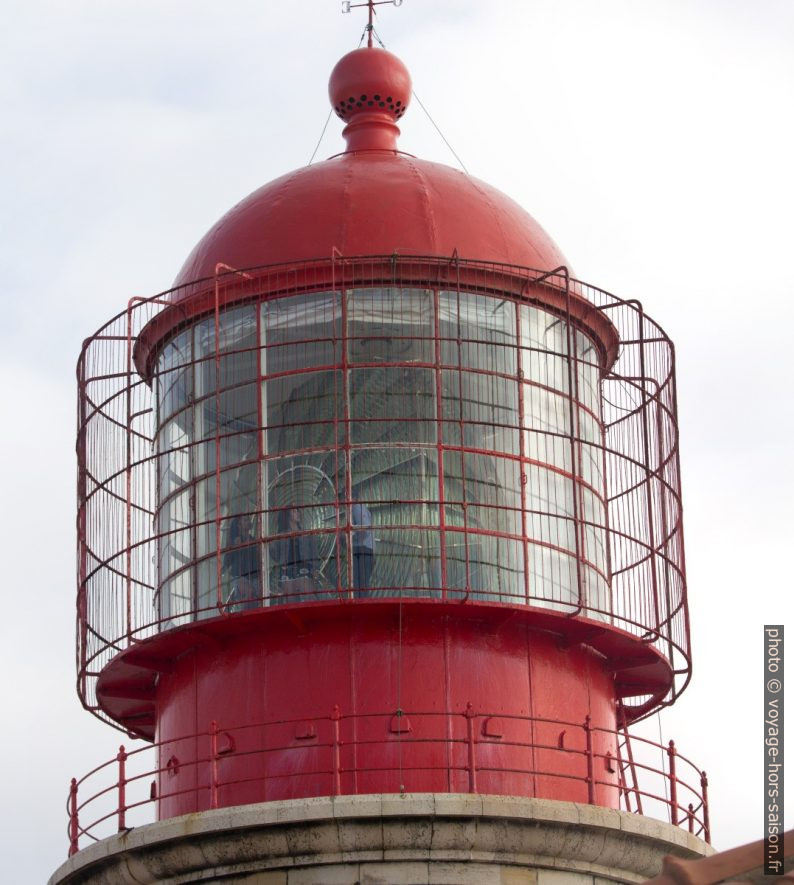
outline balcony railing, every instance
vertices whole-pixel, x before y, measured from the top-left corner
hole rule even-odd
[[[444,774],[452,792],[488,793],[499,775],[525,775],[532,784],[543,777],[543,798],[554,798],[555,784],[569,796],[572,786],[588,804],[603,804],[603,796],[610,795],[619,809],[662,819],[710,842],[707,775],[678,752],[672,740],[665,746],[643,738],[592,726],[589,717],[580,723],[477,712],[469,706],[461,712],[416,712],[399,710],[364,716],[345,715],[336,706],[307,729],[305,720],[282,720],[231,727],[213,721],[201,732],[127,751],[123,745],[115,757],[72,782],[67,803],[69,856],[88,843],[171,815],[166,809],[183,798],[199,811],[237,804],[229,799],[245,789],[250,802],[288,795],[291,778],[316,783],[316,796],[344,795],[349,775],[378,772],[395,783],[393,792],[410,792],[411,771],[425,779],[434,772]],[[361,757],[351,750],[398,744],[399,765],[386,752],[370,755],[379,762],[350,767],[345,760]],[[194,759],[177,758],[171,751],[184,739],[196,750]],[[272,732],[295,735],[276,746],[263,746],[261,735]],[[511,722],[509,739],[492,726],[494,720]],[[553,742],[538,736],[558,735]],[[365,741],[357,736],[360,732],[371,736]],[[602,753],[597,747],[615,747]],[[189,781],[187,788],[173,785]],[[192,776],[178,778],[179,771]]]

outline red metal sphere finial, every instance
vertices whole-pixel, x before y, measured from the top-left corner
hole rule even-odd
[[[410,101],[412,87],[410,75],[404,64],[394,55],[383,49],[366,47],[349,52],[336,65],[329,80],[329,96],[336,114],[348,124],[342,132],[347,141],[347,151],[374,150],[396,150],[399,130],[395,122],[402,117]]]

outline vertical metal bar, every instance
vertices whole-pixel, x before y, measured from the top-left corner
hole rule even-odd
[[[333,734],[332,743],[332,795],[337,796],[341,794],[341,756],[340,725],[341,713],[338,705],[334,705],[331,716]]]
[[[129,299],[127,310],[127,341],[126,364],[126,427],[125,438],[126,458],[125,481],[125,573],[126,603],[125,607],[126,617],[126,635],[129,643],[131,639],[132,582],[131,578],[132,562],[132,429],[132,314],[133,304],[138,299]]]
[[[710,834],[709,803],[708,798],[708,779],[705,771],[701,771],[701,790],[703,813],[703,824],[704,840],[711,845]]]
[[[86,444],[88,436],[88,429],[86,425],[86,370],[85,363],[89,342],[85,342],[78,365],[79,398],[78,403],[78,425],[79,429],[77,450],[78,460],[78,510],[77,523],[79,556],[78,571],[77,615],[79,644],[78,651],[78,669],[81,698],[86,699],[87,639],[88,631],[87,590],[86,586],[87,574],[87,527],[86,523],[87,507],[87,461]]]
[[[620,708],[621,726],[628,763],[632,777],[633,791],[635,795],[636,807],[637,814],[643,814],[642,801],[633,754],[630,736],[626,719],[625,709],[621,701]]]
[[[263,356],[267,365],[267,353],[263,351],[263,330],[262,315],[264,307],[261,294],[253,306],[256,312],[256,338],[257,348],[256,371],[256,395],[258,420],[257,431],[256,499],[258,512],[255,516],[257,528],[255,532],[258,557],[260,563],[258,583],[259,606],[264,606],[269,592],[269,581],[268,556],[263,544],[266,514],[270,504],[264,500],[267,493],[267,477],[262,475],[267,469],[267,465],[264,461],[264,440],[266,417],[263,407],[263,387],[266,383],[263,379]]]
[[[524,388],[524,379],[522,345],[521,306],[517,301],[515,305],[516,319],[516,345],[517,361],[516,365],[517,373],[516,377],[518,401],[520,491],[521,521],[521,530],[523,553],[524,588],[525,602],[529,605],[530,597],[530,582],[529,547],[527,525],[527,451],[525,435],[529,432],[525,429]]]
[[[648,523],[648,550],[653,598],[655,622],[653,632],[658,636],[661,619],[659,607],[655,536],[652,477],[653,471],[649,468],[650,448],[648,417],[647,411],[649,404],[646,387],[645,342],[645,320],[643,306],[638,304],[639,320],[639,353],[640,373],[639,388],[643,401],[640,408],[643,442],[643,462],[646,472],[646,511]]]
[[[602,475],[598,493],[603,494],[604,532],[605,556],[609,598],[609,614],[613,615],[615,611],[612,565],[612,550],[608,468],[607,453],[607,432],[604,419],[605,412],[604,375],[608,367],[604,364],[599,366],[598,381],[599,411],[598,417]],[[611,457],[616,457],[610,445]]]
[[[594,758],[592,734],[591,719],[589,713],[585,718],[583,729],[584,727],[586,742],[586,754],[587,774],[586,778],[589,804],[595,804],[594,764]]]
[[[476,714],[473,709],[472,703],[468,701],[464,715],[467,721],[467,740],[469,793],[477,793],[477,773],[475,749],[475,722]]]
[[[682,607],[684,624],[684,639],[682,643],[688,659],[690,647],[690,622],[688,605],[686,601],[686,562],[684,540],[683,515],[680,503],[678,509],[678,559],[682,577],[682,596],[684,603]],[[675,419],[674,430],[675,434],[674,453],[675,474],[678,491],[680,491],[680,479],[681,475],[677,420],[678,412],[677,402],[676,373],[675,369],[676,359],[674,344],[668,340],[670,353],[671,412]],[[676,688],[674,683],[672,691],[673,700],[677,695]],[[709,841],[708,835],[705,841]]]
[[[220,348],[220,284],[219,275],[222,270],[248,280],[254,279],[250,274],[238,270],[222,262],[218,262],[215,266],[214,273],[214,315],[215,349],[214,359],[215,367],[215,463],[215,505],[216,605],[220,614],[225,615],[231,614],[223,604],[222,591],[221,519],[221,473],[220,396],[221,363]]]
[[[679,824],[676,767],[676,748],[673,740],[670,740],[668,745],[667,752],[669,760],[670,801],[671,817],[671,822],[674,826]]]
[[[211,809],[218,809],[218,742],[217,740],[218,730],[217,722],[213,719],[210,724],[209,734],[210,738],[210,805]]]
[[[189,427],[188,469],[189,473],[188,515],[190,522],[189,554],[192,564],[190,568],[191,574],[191,592],[194,603],[194,610],[198,610],[199,590],[199,567],[195,565],[199,544],[197,495],[198,487],[196,480],[198,472],[197,462],[199,458],[197,442],[200,408],[195,407],[196,392],[199,388],[198,378],[200,370],[197,364],[197,326],[190,330],[190,389],[194,400],[188,405],[189,417],[186,421]],[[158,569],[160,562],[158,542]],[[158,589],[160,583],[158,574]]]
[[[446,534],[445,491],[443,470],[444,466],[443,436],[443,404],[442,361],[440,327],[440,295],[438,287],[432,289],[433,297],[434,323],[434,349],[436,393],[436,423],[437,479],[440,535],[441,593],[443,600],[447,598],[447,567]]]
[[[216,264],[214,283],[214,331],[215,335],[214,346],[215,388],[215,531],[216,577],[216,605],[220,614],[226,613],[223,605],[222,592],[221,522],[221,462],[220,417],[221,413],[220,394],[221,369],[220,358],[220,316],[219,293],[220,286],[218,274],[222,266]]]
[[[664,474],[664,465],[665,461],[663,443],[663,424],[661,399],[663,387],[657,383],[655,400],[657,451],[657,473],[659,486],[662,551],[662,556],[664,571],[664,595],[666,606],[664,621],[667,626],[666,634],[668,653],[668,660],[674,665],[674,650],[672,625],[673,603],[671,595],[671,571],[670,558],[668,551],[671,541],[667,516],[667,497],[666,489],[667,485]]]
[[[342,338],[341,366],[342,370],[343,416],[343,442],[345,481],[345,541],[347,581],[347,597],[352,598],[354,593],[353,580],[353,535],[351,527],[352,519],[352,462],[351,439],[350,403],[351,372],[348,361],[349,337],[348,298],[351,293],[346,289],[344,279],[340,283]]]
[[[69,810],[69,836],[70,842],[68,856],[70,857],[79,851],[79,828],[78,805],[78,784],[76,778],[72,778],[70,785]]]
[[[334,478],[335,510],[335,536],[337,595],[341,599],[343,590],[341,568],[341,543],[340,532],[341,526],[340,511],[339,476],[339,386],[340,360],[337,356],[337,345],[343,346],[337,333],[335,302],[337,295],[336,264],[337,256],[341,257],[341,253],[336,247],[332,247],[331,262],[331,288],[333,297],[332,301],[333,345],[333,416]],[[344,294],[340,287],[339,297],[340,315],[340,324],[344,323]],[[345,381],[343,377],[343,386]]]
[[[118,769],[118,831],[121,832],[126,829],[126,762],[127,756],[124,745],[120,745],[118,755],[117,753]]]
[[[687,816],[688,822],[688,830],[690,834],[694,834],[694,819],[695,821],[694,807],[692,803],[689,803],[688,808]]]
[[[579,465],[577,436],[578,420],[578,400],[574,394],[578,387],[576,378],[577,374],[575,364],[575,335],[572,325],[570,278],[566,267],[559,268],[565,280],[566,328],[569,422],[569,440],[571,456],[572,495],[574,538],[574,550],[576,562],[577,606],[568,616],[574,616],[580,613],[584,604],[584,593],[582,569],[582,555],[580,538],[581,518],[579,497],[581,493],[579,478],[580,470]]]
[[[465,592],[463,600],[467,601],[471,592],[470,550],[466,490],[465,426],[463,415],[464,406],[463,395],[462,340],[461,336],[460,261],[456,249],[453,255],[456,276],[455,283],[456,287],[457,365],[458,387],[457,391],[458,399],[458,430],[460,438],[460,449],[458,453],[460,458],[461,480],[461,506],[463,529],[465,576]]]

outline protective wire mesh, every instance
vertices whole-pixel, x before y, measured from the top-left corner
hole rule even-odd
[[[86,342],[78,364],[78,668],[80,697],[96,712],[95,681],[102,667],[129,644],[181,624],[271,605],[378,597],[413,597],[534,606],[626,630],[667,657],[675,676],[670,701],[688,680],[689,665],[673,347],[642,307],[556,273],[450,259],[389,257],[327,260],[225,273],[149,299],[137,299]]]

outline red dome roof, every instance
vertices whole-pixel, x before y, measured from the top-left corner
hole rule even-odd
[[[476,179],[444,165],[423,161],[396,151],[397,123],[410,98],[410,76],[400,61],[385,50],[366,48],[351,52],[339,62],[332,73],[329,92],[338,115],[346,119],[347,152],[330,160],[297,170],[261,187],[228,212],[198,243],[177,277],[176,286],[213,275],[219,261],[236,269],[331,256],[334,247],[345,257],[389,254],[449,256],[456,250],[460,258],[507,263],[549,270],[568,263],[550,238],[531,216],[503,193]]]
[[[363,150],[299,169],[258,189],[227,213],[199,242],[180,271],[177,285],[213,275],[217,262],[240,268],[331,256],[334,246],[343,256],[382,255],[387,254],[449,256],[456,250],[461,258],[508,263],[549,270],[567,263],[563,255],[538,223],[509,197],[486,184],[452,168],[392,152]]]

